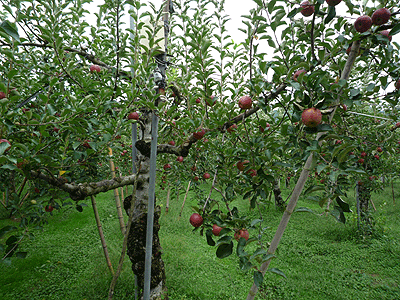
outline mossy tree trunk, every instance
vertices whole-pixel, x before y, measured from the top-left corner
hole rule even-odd
[[[136,197],[133,208],[132,219],[132,224],[128,234],[127,253],[132,263],[132,268],[133,272],[137,277],[137,283],[141,296],[144,285],[144,281],[146,240],[147,212],[149,196],[150,160],[151,124],[151,112],[142,112],[140,120],[142,123],[142,131],[136,144],[138,152],[136,161],[139,162],[139,168],[138,181],[136,191]],[[167,299],[167,295],[165,285],[165,273],[164,264],[161,255],[162,251],[158,234],[160,226],[158,221],[160,214],[160,209],[156,206],[154,217],[152,253],[151,282],[150,286],[151,292],[151,299]],[[124,208],[129,216],[131,206],[132,196],[130,195],[124,199]]]

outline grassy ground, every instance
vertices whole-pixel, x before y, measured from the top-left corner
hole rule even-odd
[[[361,242],[356,238],[354,217],[347,213],[348,221],[346,225],[336,222],[332,216],[321,216],[308,213],[294,213],[277,252],[278,258],[271,263],[271,267],[278,268],[286,274],[287,279],[271,273],[267,274],[256,299],[400,299],[400,188],[399,182],[395,185],[396,201],[394,206],[390,189],[372,197],[377,210],[373,215],[379,226],[378,237]],[[23,245],[23,249],[29,252],[26,259],[14,259],[10,267],[3,265],[0,278],[0,299],[8,300],[23,299],[106,299],[111,276],[105,262],[91,206],[88,202],[82,214],[75,210],[54,211],[43,231],[37,233],[35,239]],[[192,300],[245,299],[252,282],[252,274],[241,272],[238,267],[237,258],[233,255],[221,260],[216,257],[215,248],[207,245],[204,237],[193,232],[188,220],[196,200],[190,194],[180,219],[179,214],[184,196],[170,198],[169,214],[165,214],[165,193],[158,197],[163,206],[160,235],[164,253],[169,293],[172,300],[188,299]],[[101,218],[114,268],[118,261],[122,239],[114,206],[113,194],[110,192],[97,197]],[[128,258],[116,289],[115,299],[134,299],[132,294],[134,283]],[[273,208],[264,207],[262,211],[266,225],[271,226],[270,237],[272,237],[282,215]],[[298,206],[306,206],[320,212],[319,207],[303,199]],[[12,221],[0,220],[0,227]],[[236,204],[245,208],[247,201]]]

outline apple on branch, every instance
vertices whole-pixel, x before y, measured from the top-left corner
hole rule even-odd
[[[196,228],[201,226],[203,223],[203,219],[201,215],[197,213],[193,213],[190,218],[189,220],[191,225]]]
[[[326,3],[330,6],[335,6],[339,4],[342,0],[326,0]]]
[[[303,111],[301,117],[302,121],[305,125],[306,126],[312,128],[316,127],[321,123],[322,119],[322,114],[320,110],[314,107],[313,107]]]
[[[252,99],[248,96],[244,96],[240,98],[238,104],[240,108],[240,109],[245,110],[250,109],[252,106]]]
[[[373,25],[382,25],[388,22],[391,16],[391,12],[386,8],[379,8],[381,9],[377,9],[372,15],[371,17]]]
[[[371,27],[373,22],[371,18],[367,15],[364,15],[357,18],[354,24],[356,31],[362,33],[368,31]]]
[[[139,113],[137,112],[131,112],[128,116],[128,120],[139,120]]]
[[[95,73],[97,73],[101,72],[101,67],[99,65],[93,64],[95,65],[91,65],[90,68],[90,72]]]
[[[309,1],[306,1],[302,2],[300,6],[301,6],[302,10],[300,11],[303,16],[308,17],[314,14],[315,8],[314,10],[314,5],[312,5]]]
[[[240,241],[238,240],[242,237],[247,241],[249,238],[249,234],[247,230],[248,229],[243,228],[235,232],[234,236],[235,240]]]

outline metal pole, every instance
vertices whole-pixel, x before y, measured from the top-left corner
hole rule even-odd
[[[131,128],[132,126],[132,174],[136,174],[137,173],[136,166],[136,161],[137,151],[135,146],[137,139],[137,126],[136,122],[133,122]],[[134,20],[132,16],[130,16],[130,28],[132,31],[131,30],[130,37],[132,41],[134,39],[133,30],[135,29],[135,25]],[[138,298],[138,288],[137,277],[138,276],[134,275],[134,282],[135,286],[134,291],[134,299],[137,300]],[[133,67],[131,67],[131,72],[132,76],[135,76],[135,71]],[[134,201],[136,195],[132,195],[132,201]],[[131,5],[130,4],[130,9],[134,9],[135,8]],[[134,61],[131,58],[131,62],[133,66]],[[127,235],[130,232],[126,232]]]
[[[144,300],[149,300],[150,298],[151,269],[152,259],[152,253],[153,231],[154,216],[155,196],[156,165],[157,145],[158,118],[153,111],[152,116],[152,138],[151,142],[150,165],[149,192],[148,208],[147,213],[146,245],[145,264],[144,289]]]
[[[143,300],[150,300],[151,271],[152,259],[153,228],[154,220],[155,196],[156,165],[157,151],[158,125],[158,117],[154,111],[152,112],[151,135],[150,164],[149,189],[148,196],[149,196],[148,203],[147,218],[146,241],[145,266]],[[157,62],[158,64],[158,69],[154,74],[156,79],[157,72],[161,73],[161,78],[156,81],[157,85],[157,93],[164,98],[165,79],[167,44],[168,30],[169,32],[168,23],[168,17],[170,2],[171,0],[165,2],[163,21],[164,21],[165,49],[165,53],[159,55]],[[158,97],[155,104],[157,106],[160,99]]]

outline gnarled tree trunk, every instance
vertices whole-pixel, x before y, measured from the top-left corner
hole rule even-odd
[[[143,290],[144,285],[145,263],[146,247],[147,217],[149,194],[150,164],[151,119],[151,112],[143,112],[140,119],[142,126],[141,136],[136,144],[136,148],[138,149],[136,162],[140,162],[137,186],[136,191],[136,197],[133,208],[131,229],[128,234],[127,249],[127,253],[132,263],[132,269],[137,278],[138,289]],[[158,233],[160,226],[158,222],[160,214],[160,209],[156,206],[154,217],[153,233],[151,277],[150,289],[151,299],[168,299],[165,284],[165,273],[164,264],[161,255],[162,252]],[[124,208],[129,216],[131,206],[132,196],[129,196],[124,199]]]

